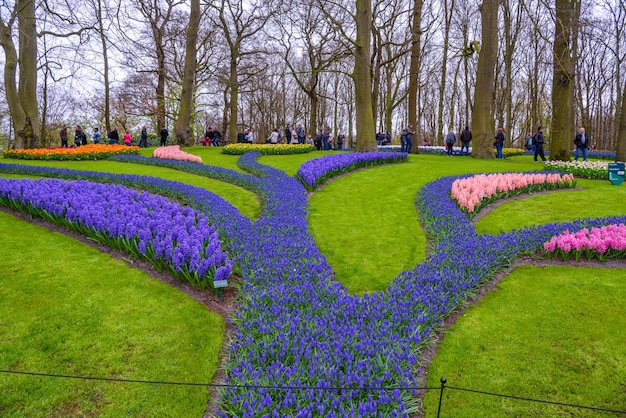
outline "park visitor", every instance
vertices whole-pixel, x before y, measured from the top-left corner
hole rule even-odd
[[[583,155],[583,161],[587,161],[587,152],[589,145],[588,135],[585,132],[585,128],[580,126],[578,134],[576,134],[574,142],[576,146],[576,150],[575,161],[578,161],[579,155]]]

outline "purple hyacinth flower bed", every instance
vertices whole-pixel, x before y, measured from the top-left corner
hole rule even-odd
[[[520,254],[536,252],[549,238],[563,232],[626,222],[626,216],[523,228],[495,236],[476,233],[474,227],[450,197],[451,185],[459,177],[446,177],[427,184],[418,192],[417,203],[422,222],[433,242],[432,250],[426,261],[398,275],[386,291],[360,297],[348,294],[334,279],[331,267],[317,248],[307,228],[307,200],[305,188],[299,181],[279,170],[263,166],[256,161],[257,153],[242,156],[238,164],[256,176],[222,173],[262,197],[263,214],[252,224],[234,210],[226,218],[217,213],[220,208],[203,203],[209,199],[197,190],[144,178],[111,177],[112,181],[125,181],[138,187],[145,184],[173,191],[212,220],[242,277],[240,309],[233,321],[235,329],[229,357],[225,366],[230,387],[223,390],[222,415],[227,416],[406,416],[418,409],[414,387],[420,383],[418,355],[445,317],[464,302],[480,283],[489,280],[497,269],[507,265]],[[187,169],[184,163],[171,162],[172,168]],[[206,168],[204,174],[210,176],[213,170]],[[48,170],[48,175],[60,175]]]
[[[230,275],[233,262],[222,248],[216,230],[210,226],[206,217],[191,208],[182,206],[161,196],[113,184],[100,184],[81,181],[10,179],[0,179],[0,200],[2,204],[51,221],[82,233],[102,243],[127,252],[137,257],[149,260],[159,269],[167,268],[182,281],[188,282],[201,289],[211,287],[213,280],[227,280]]]
[[[310,160],[302,164],[298,171],[296,176],[309,191],[312,191],[332,177],[361,168],[376,165],[400,162],[406,162],[408,157],[406,153],[394,152],[372,152],[370,153],[356,153],[332,155]]]

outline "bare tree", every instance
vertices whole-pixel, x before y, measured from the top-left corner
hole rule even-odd
[[[226,84],[229,93],[228,104],[229,122],[227,136],[229,142],[236,142],[238,131],[239,97],[239,90],[241,82],[240,77],[254,75],[259,69],[248,69],[242,73],[242,60],[249,58],[260,53],[264,50],[255,37],[261,34],[264,27],[276,12],[277,8],[275,4],[269,4],[259,1],[244,4],[242,0],[229,1],[225,0],[219,0],[210,4],[216,13],[214,20],[216,25],[222,32],[229,50],[228,73]]]
[[[191,8],[190,12],[186,38],[184,71],[183,75],[181,101],[180,110],[176,121],[174,133],[174,141],[180,145],[188,146],[190,142],[190,123],[194,99],[195,76],[196,70],[197,47],[198,31],[201,17],[200,0],[191,0]]]

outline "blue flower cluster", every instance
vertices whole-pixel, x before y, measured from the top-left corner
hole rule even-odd
[[[166,266],[179,278],[200,288],[211,287],[211,280],[227,280],[231,273],[233,261],[228,258],[228,253],[222,250],[218,235],[215,229],[209,225],[208,220],[204,215],[189,207],[182,206],[161,196],[136,190],[122,185],[91,183],[83,180],[71,181],[56,180],[0,179],[0,202],[34,214],[40,214],[51,220],[87,234],[101,242],[130,252],[134,255],[152,261],[157,267]]]
[[[418,354],[447,315],[466,299],[480,282],[488,280],[494,272],[522,253],[535,251],[551,236],[563,231],[626,221],[626,217],[591,220],[526,228],[494,236],[476,233],[474,227],[448,195],[455,177],[443,178],[423,186],[416,199],[422,221],[433,243],[433,249],[426,261],[399,275],[386,291],[360,297],[348,294],[334,279],[332,269],[318,250],[307,228],[307,192],[299,181],[278,170],[257,163],[258,154],[249,153],[240,158],[239,165],[256,176],[227,173],[233,180],[259,194],[263,204],[262,216],[253,224],[231,209],[226,218],[214,212],[228,209],[203,203],[208,200],[199,189],[162,184],[204,212],[215,223],[242,276],[240,310],[234,319],[235,333],[226,367],[229,384],[237,385],[224,390],[222,412],[223,416],[406,416],[418,409],[413,391],[401,389],[417,386]],[[173,168],[187,169],[184,162],[171,162]],[[137,188],[153,181],[137,178]],[[211,176],[212,169],[205,168],[205,175]],[[317,179],[311,178],[309,184],[317,184]]]
[[[332,155],[310,160],[302,164],[296,175],[308,190],[313,190],[330,178],[342,173],[354,170],[359,168],[396,162],[406,162],[408,157],[406,153],[394,152],[373,152],[369,153],[353,153],[336,155]]]

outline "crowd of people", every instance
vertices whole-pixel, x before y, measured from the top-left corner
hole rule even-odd
[[[345,135],[340,132],[335,138],[329,125],[325,122],[323,127],[318,130],[315,139],[306,134],[301,124],[297,124],[294,129],[291,124],[287,124],[285,128],[278,127],[273,130],[265,142],[269,144],[312,144],[318,150],[344,149]],[[545,142],[543,134],[544,128],[540,125],[535,133],[528,132],[525,142],[525,147],[534,154],[534,161],[538,163],[538,158],[546,162],[545,152],[543,147]],[[587,161],[587,152],[590,147],[590,142],[584,127],[580,127],[574,139],[576,162],[582,155],[583,161]],[[222,133],[215,127],[209,125],[201,142],[205,146],[220,146],[223,138]],[[410,122],[400,135],[401,152],[411,153],[413,146],[413,139],[415,132]],[[466,125],[459,135],[461,146],[460,155],[469,155],[469,146],[472,139],[472,133]],[[499,127],[493,144],[496,149],[496,158],[504,158],[503,149],[505,141],[504,129]],[[81,126],[77,124],[74,129],[74,146],[79,147],[88,143],[87,135]],[[457,136],[453,131],[449,131],[445,137],[446,155],[453,155],[453,147],[457,140]],[[391,135],[380,130],[376,135],[377,146],[383,146],[391,144]],[[69,140],[68,127],[64,123],[59,133],[62,147],[69,147]],[[115,125],[112,130],[107,134],[108,144],[120,144],[120,135]],[[145,124],[141,130],[138,147],[149,147],[147,126]],[[255,140],[253,129],[247,128],[242,135],[245,142],[254,144]],[[169,131],[164,126],[159,133],[160,139],[160,146],[165,146],[169,137]],[[103,139],[99,128],[95,127],[91,136],[93,144],[99,144]],[[123,143],[128,146],[132,145],[133,137],[127,129],[122,137]],[[431,146],[427,138],[422,141],[422,146]]]
[[[76,125],[74,132],[74,148],[88,144],[88,137],[80,125]],[[120,144],[120,134],[117,127],[115,125],[107,135],[108,144]],[[67,125],[64,124],[60,130],[59,134],[61,141],[61,147],[69,147],[69,138]],[[147,126],[143,125],[140,135],[139,147],[149,147],[148,138]],[[95,127],[91,136],[91,140],[93,144],[99,144],[102,140],[102,135],[99,128]],[[129,130],[126,130],[121,138],[124,145],[131,146],[132,144],[133,138]],[[160,145],[165,146],[170,133],[165,127],[160,130]]]

